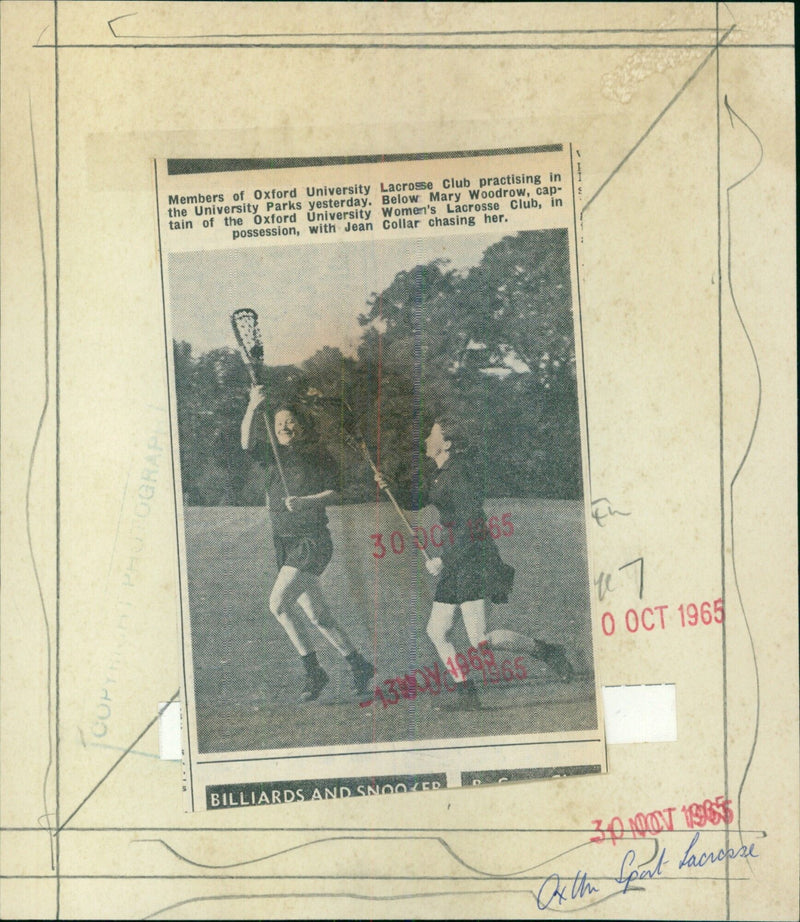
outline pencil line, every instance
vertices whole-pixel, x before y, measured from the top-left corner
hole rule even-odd
[[[385,902],[394,902],[424,898],[463,896],[523,894],[536,901],[536,894],[530,889],[514,890],[496,888],[489,890],[447,891],[421,893],[417,892],[385,895],[378,895],[374,893],[336,892],[310,893],[306,892],[292,893],[243,894],[217,895],[188,898],[161,908],[143,918],[152,919],[179,907],[196,903],[236,900],[275,899],[289,900],[308,898],[319,898],[328,899],[333,897],[364,901]],[[644,886],[627,886],[627,890],[617,890],[593,902],[583,903],[573,910],[553,910],[560,913],[579,912],[626,892],[645,891]]]
[[[116,49],[122,50],[159,49],[163,50],[226,49],[259,49],[306,50],[313,49],[350,50],[354,49],[375,50],[502,50],[506,51],[521,50],[579,51],[584,50],[645,50],[649,49],[680,50],[692,49],[717,51],[717,46],[710,43],[501,43],[364,43],[319,42],[275,43],[252,42],[230,43],[189,42],[181,43],[149,42],[145,43],[67,43],[59,45],[60,50]],[[727,50],[748,49],[795,49],[794,43],[737,43],[723,47]],[[34,48],[43,49],[56,47],[51,43],[42,43],[30,46]]]
[[[101,778],[91,789],[68,816],[66,820],[57,827],[56,833],[60,834],[68,824],[103,784],[126,757],[133,751],[135,747],[151,728],[158,722],[160,714],[156,714],[131,743],[123,751]],[[178,698],[181,689],[177,689],[167,701],[167,705]]]
[[[186,880],[293,881],[299,880],[328,881],[410,881],[449,881],[486,883],[488,878],[476,875],[437,875],[431,874],[399,875],[311,874],[304,875],[296,874],[264,875],[260,874],[95,874],[63,874],[64,879],[81,881],[90,880]],[[673,882],[685,884],[689,881],[723,881],[725,876],[667,876],[663,874],[657,878],[659,882]],[[33,874],[0,874],[0,880],[51,880],[51,875]],[[510,883],[547,880],[551,875],[528,875],[509,879]],[[619,883],[618,877],[592,874],[591,881],[611,881]],[[739,876],[730,878],[736,881],[752,880],[752,876]],[[504,879],[500,878],[497,883],[504,883]]]
[[[51,810],[48,789],[54,765],[53,710],[53,658],[51,626],[33,543],[31,516],[31,497],[34,467],[46,417],[50,406],[50,360],[49,337],[48,283],[38,166],[31,98],[29,94],[29,117],[32,159],[42,271],[42,309],[43,331],[44,395],[29,459],[25,498],[25,512],[27,543],[45,631],[47,725],[47,760],[42,785],[42,794],[44,810],[42,818],[50,836],[50,852],[51,868],[55,871],[55,857],[52,837]]]
[[[594,834],[597,828],[555,827],[359,827],[354,826],[340,827],[316,826],[312,827],[260,826],[195,826],[173,827],[133,826],[106,826],[72,826],[61,834],[106,832],[113,833],[149,832],[193,834],[197,832],[244,833],[276,833],[363,832],[367,833],[414,832],[430,833],[439,832],[474,834],[500,833],[513,834],[551,833],[570,834]],[[37,833],[42,830],[40,826],[1,826],[0,832],[25,833]],[[741,829],[740,833],[766,838],[766,831],[762,829]],[[660,830],[659,837],[685,834],[687,829]],[[703,836],[724,835],[724,829],[704,827]],[[639,836],[632,834],[617,837],[617,841],[639,841]]]
[[[0,356],[3,352],[2,307],[3,300],[2,295],[2,266],[0,266]],[[0,7],[0,48],[4,47],[3,24],[3,16],[2,7]],[[2,206],[3,202],[2,174],[0,172],[0,216],[3,212]],[[3,651],[2,630],[0,627],[0,663],[3,663]],[[0,519],[0,556],[2,553],[3,543],[2,522]],[[0,824],[2,823],[3,807],[2,791],[0,789]],[[0,409],[3,405],[2,376],[0,375]],[[3,109],[2,100],[0,97],[0,127],[3,123]],[[3,484],[3,471],[2,458],[0,458],[0,484]],[[0,686],[0,714],[3,713],[3,706],[2,689]],[[0,86],[3,86],[2,71],[2,60],[0,60]],[[0,765],[3,757],[2,739],[0,737]],[[51,712],[48,703],[48,719]],[[0,412],[0,424],[2,424],[2,416]],[[0,860],[0,869],[2,864]]]
[[[729,494],[731,546],[731,566],[736,592],[751,650],[755,677],[755,709],[756,715],[752,742],[737,795],[737,815],[741,824],[742,795],[752,763],[759,736],[760,714],[760,678],[755,646],[739,582],[736,562],[734,489],[737,481],[750,455],[759,423],[763,389],[762,378],[757,353],[737,301],[732,281],[732,238],[731,193],[751,176],[761,165],[764,153],[761,141],[757,134],[731,107],[725,94],[724,104],[733,125],[734,117],[745,127],[758,144],[759,154],[756,164],[743,176],[726,189],[727,220],[727,275],[728,287],[733,305],[752,356],[756,376],[757,398],[752,426],[746,447],[730,482]]]
[[[720,45],[734,29],[735,25],[730,27],[719,42],[713,46],[711,52],[707,55],[661,111],[644,133],[613,170],[591,197],[583,209],[584,215],[593,202],[639,148],[685,91],[716,53]]]
[[[55,231],[55,480],[55,529],[56,533],[55,562],[55,702],[55,783],[56,791],[54,844],[55,852],[56,894],[55,919],[61,919],[61,851],[57,833],[60,822],[61,765],[60,752],[60,657],[61,521],[60,494],[60,389],[60,81],[58,37],[58,0],[53,0],[54,50],[53,54],[54,82],[54,152]]]
[[[725,523],[726,519],[724,489],[724,414],[722,288],[722,228],[721,183],[721,128],[720,105],[720,59],[717,53],[715,61],[716,156],[717,259],[716,277],[717,289],[719,383],[718,387],[719,417],[720,500],[721,534],[721,595],[725,609]],[[721,626],[722,659],[723,781],[724,798],[728,799],[729,792],[727,702],[727,626],[725,618]],[[730,840],[729,829],[726,824],[725,831],[725,918],[730,921],[730,867],[729,850]],[[715,4],[715,19],[719,37],[719,27],[720,5],[718,0]]]
[[[312,38],[361,36],[366,37],[406,36],[427,36],[518,35],[579,34],[669,34],[677,33],[692,34],[715,33],[714,27],[682,28],[678,27],[649,29],[642,28],[554,29],[512,29],[436,31],[402,31],[308,32],[264,33],[252,32],[238,33],[156,34],[148,35],[132,33],[122,34],[113,29],[112,23],[139,14],[129,13],[108,21],[109,28],[115,38],[180,39],[246,38]]]

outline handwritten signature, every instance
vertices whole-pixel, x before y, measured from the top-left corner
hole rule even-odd
[[[579,870],[574,876],[569,894],[567,894],[567,883],[562,886],[559,875],[554,873],[544,880],[537,894],[536,899],[538,910],[544,910],[548,908],[557,899],[557,906],[570,900],[580,899],[599,892],[599,888],[590,881],[586,872]]]
[[[572,878],[563,883],[557,872],[549,875],[542,883],[535,897],[537,908],[541,911],[573,901],[599,896],[594,902],[633,890],[642,890],[641,886],[635,885],[637,881],[655,880],[663,876],[665,867],[672,862],[667,856],[667,847],[661,847],[654,858],[640,863],[636,849],[628,849],[622,859],[618,873],[612,880],[621,887],[605,896],[601,895],[600,882],[593,882],[585,870],[579,869]],[[691,841],[677,862],[677,869],[700,868],[720,862],[742,858],[747,859],[760,857],[755,851],[755,842],[735,848],[721,848],[701,852],[698,847],[700,833],[696,832]]]

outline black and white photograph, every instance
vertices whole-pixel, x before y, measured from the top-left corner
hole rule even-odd
[[[540,167],[535,153],[452,161],[307,165],[241,172],[242,164],[170,161],[159,180],[165,312],[172,396],[176,500],[180,518],[188,769],[212,780],[196,798],[199,809],[310,799],[333,787],[339,796],[437,787],[603,771],[604,755],[594,669],[580,365],[575,336],[579,294],[571,176]],[[191,248],[207,228],[214,237],[208,248]],[[558,145],[559,164],[571,153]]]

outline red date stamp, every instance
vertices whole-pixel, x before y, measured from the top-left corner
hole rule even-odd
[[[486,522],[482,519],[472,520],[468,520],[466,524],[470,535],[471,542],[482,541],[490,538],[496,540],[503,536],[510,536],[514,534],[514,527],[511,518],[511,513],[506,513],[501,516],[492,516]]]
[[[407,537],[402,531],[394,531],[387,537],[388,549],[382,532],[370,535],[373,545],[372,555],[377,559],[384,559],[389,549],[396,555],[402,554],[408,545],[422,551],[429,548],[434,550],[443,548],[447,544],[454,546],[458,540],[466,541],[467,533],[471,543],[508,537],[514,534],[514,525],[510,513],[505,513],[501,516],[493,516],[488,519],[467,520],[462,529],[453,522],[432,525],[429,529],[422,526],[414,526],[414,534],[407,545]]]
[[[460,653],[447,659],[446,669],[440,670],[439,666],[416,668],[410,673],[384,680],[382,684],[375,687],[372,697],[368,700],[359,702],[359,707],[367,707],[378,701],[385,708],[402,700],[413,700],[420,694],[427,693],[436,696],[444,691],[455,692],[455,682],[465,680],[470,672],[481,672],[484,685],[526,679],[528,674],[521,656],[498,661],[488,645],[488,641],[482,641],[477,648],[471,646],[466,654]]]
[[[601,819],[592,820],[595,831],[599,834],[590,838],[590,842],[597,844],[608,840],[614,844],[627,836],[633,839],[656,835],[664,831],[674,831],[676,827],[674,820],[679,808],[670,807],[645,813],[639,812],[627,819],[627,825],[621,816],[614,816],[607,824]],[[709,798],[700,802],[684,805],[680,808],[686,828],[690,830],[707,826],[728,825],[734,821],[734,813],[730,805],[732,801],[720,795],[713,800]]]
[[[616,615],[610,611],[604,612],[601,617],[601,629],[604,636],[609,637],[617,633],[635,634],[641,632],[663,631],[674,625],[686,628],[709,626],[723,623],[725,616],[722,597],[711,601],[682,603],[672,609],[667,605],[646,606],[640,609],[628,608],[624,615]]]

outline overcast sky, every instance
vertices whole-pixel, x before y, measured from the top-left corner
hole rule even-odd
[[[487,247],[501,239],[501,234],[451,236],[411,240],[361,241],[179,253],[170,255],[168,266],[173,338],[191,343],[194,356],[221,346],[236,347],[230,323],[230,312],[244,306],[257,310],[265,343],[265,364],[297,364],[325,345],[335,346],[352,355],[362,332],[356,317],[366,311],[366,302],[372,293],[386,289],[398,272],[440,258],[450,259],[450,266],[459,269],[477,265]]]

